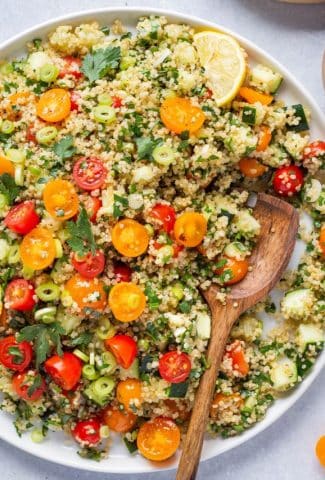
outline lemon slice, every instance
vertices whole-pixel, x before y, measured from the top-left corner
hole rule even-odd
[[[222,106],[230,102],[236,95],[246,76],[246,54],[235,39],[229,35],[214,31],[202,31],[194,35],[194,44],[197,50],[201,65],[204,67],[206,76],[209,82],[209,88],[211,88],[215,100],[218,106]]]

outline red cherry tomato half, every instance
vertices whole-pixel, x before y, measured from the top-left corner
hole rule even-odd
[[[64,59],[65,64],[61,71],[59,73],[58,77],[61,78],[65,77],[67,75],[71,75],[75,77],[75,79],[80,79],[83,75],[83,74],[80,69],[81,65],[82,62],[80,58],[71,56],[65,56]]]
[[[241,375],[246,376],[249,371],[249,365],[245,357],[243,349],[240,341],[236,339],[236,341],[226,347],[226,352],[224,357],[232,359],[232,368],[240,373]]]
[[[74,254],[72,260],[72,264],[75,269],[84,277],[88,279],[94,278],[102,273],[105,267],[105,257],[103,251],[97,251],[93,256],[90,252],[84,257],[80,259]]]
[[[75,91],[71,91],[70,93],[71,111],[79,111],[79,104],[80,98],[81,98],[79,93]]]
[[[25,201],[11,208],[9,212],[5,218],[4,223],[10,230],[18,234],[24,235],[28,233],[40,223],[40,219],[35,209],[35,205],[33,201]]]
[[[117,262],[119,263],[114,264],[113,270],[117,281],[120,282],[131,282],[132,276],[132,270],[128,265],[121,262]]]
[[[0,362],[6,367],[13,370],[20,372],[24,371],[27,368],[31,361],[33,352],[32,347],[27,341],[25,341],[18,343],[13,335],[0,339]]]
[[[120,108],[123,104],[122,100],[121,98],[117,96],[113,96],[112,98],[113,102],[113,104],[112,104],[114,108]]]
[[[103,164],[101,160],[95,157],[81,157],[75,164],[73,170],[73,176],[74,180],[79,187],[85,190],[89,191],[94,190],[101,187],[104,183],[107,175],[107,171]]]
[[[189,356],[185,353],[180,353],[177,351],[172,351],[165,354],[161,357],[159,361],[159,365],[158,369],[160,374],[163,379],[171,383],[180,383],[186,380],[190,374],[191,370],[191,362]]]
[[[280,195],[285,196],[292,196],[300,191],[303,185],[304,181],[303,173],[300,168],[294,165],[279,167],[274,173],[273,182],[273,187],[276,192]]]
[[[39,399],[46,390],[46,384],[43,378],[41,376],[41,385],[31,392],[29,390],[32,386],[36,375],[39,375],[37,371],[29,371],[24,372],[15,374],[12,380],[12,386],[17,395],[26,401],[35,401]]]
[[[150,216],[158,221],[159,226],[161,225],[165,232],[169,233],[173,230],[176,219],[176,214],[174,209],[172,206],[158,203],[151,209]]]
[[[94,224],[96,222],[98,210],[101,208],[102,204],[101,200],[97,197],[93,197],[89,195],[88,195],[84,203],[85,208],[90,221]]]
[[[32,126],[28,126],[26,130],[26,141],[29,142],[36,143],[36,138],[35,129],[34,125]]]
[[[117,363],[126,369],[130,367],[134,360],[137,354],[137,345],[134,339],[127,335],[119,334],[109,339],[105,340],[105,347],[112,352],[116,359]]]
[[[21,311],[27,311],[32,310],[36,303],[35,298],[35,291],[34,287],[31,282],[24,279],[15,279],[10,282],[6,287],[4,300],[10,310],[11,309]]]
[[[321,141],[319,140],[313,142],[306,147],[303,154],[304,159],[308,159],[316,157],[320,157],[325,156],[325,141]]]
[[[52,378],[55,383],[59,385],[62,389],[67,391],[71,390],[76,386],[80,379],[82,371],[82,363],[78,357],[73,354],[69,352],[64,352],[62,356],[55,355],[46,360],[44,366],[45,370]]]
[[[88,446],[94,446],[101,441],[100,433],[100,429],[101,425],[98,419],[87,419],[89,420],[79,421],[71,432],[75,440],[81,444]]]

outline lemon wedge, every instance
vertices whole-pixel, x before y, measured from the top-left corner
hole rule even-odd
[[[246,53],[235,39],[229,35],[214,31],[202,31],[194,35],[194,44],[197,50],[200,62],[202,66],[205,70],[205,74],[208,80],[208,85],[211,89],[215,100],[218,106],[222,106],[228,103],[234,98],[245,79],[246,73]]]

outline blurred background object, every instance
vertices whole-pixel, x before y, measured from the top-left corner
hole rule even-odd
[[[312,4],[321,3],[325,3],[325,0],[279,0],[277,1],[288,3],[306,4]]]

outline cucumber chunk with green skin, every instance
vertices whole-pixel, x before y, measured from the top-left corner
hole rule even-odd
[[[303,105],[299,104],[295,104],[297,105],[292,105],[291,108],[295,111],[294,115],[298,120],[297,124],[293,125],[287,124],[287,128],[288,130],[292,130],[297,132],[309,130],[309,126],[304,109]]]
[[[322,344],[324,341],[324,336],[322,330],[314,324],[300,324],[297,330],[297,335],[296,340],[301,350],[304,351],[308,344]]]
[[[188,381],[184,381],[186,382],[183,382],[175,384],[175,383],[170,386],[168,397],[171,398],[184,398],[186,395],[188,388],[189,384]]]
[[[298,320],[302,320],[309,317],[311,315],[312,309],[315,299],[313,292],[309,289],[305,288],[291,291],[286,293],[281,303],[281,310],[285,318],[290,318]]]
[[[250,107],[246,106],[243,109],[242,116],[242,120],[249,125],[255,125],[256,123],[256,110],[254,107]]]
[[[251,85],[257,87],[264,92],[273,94],[277,92],[283,80],[283,78],[281,74],[272,70],[268,67],[259,64],[254,67],[251,71],[251,76],[250,81]]]
[[[296,384],[298,380],[298,375],[296,362],[286,357],[285,357],[273,363],[272,368],[270,373],[270,377],[273,383],[273,387],[276,391],[281,392],[288,390]]]
[[[262,335],[263,329],[263,321],[251,315],[247,314],[242,316],[241,316],[239,320],[231,330],[231,337],[237,339],[241,339],[250,342],[257,340]]]
[[[134,378],[138,379],[139,377],[139,360],[136,358],[128,369],[123,369],[125,368],[120,367],[120,376],[121,380],[124,380],[128,378]]]
[[[241,242],[237,241],[229,243],[224,250],[224,254],[229,257],[234,258],[238,260],[243,260],[248,254],[248,250],[246,246]]]
[[[252,412],[254,408],[257,404],[257,400],[255,396],[250,396],[246,398],[244,406],[241,410],[241,412],[249,414],[252,413]]]
[[[211,332],[211,320],[210,316],[206,313],[203,312],[198,314],[198,317],[196,321],[197,336],[201,339],[203,340],[207,340],[210,338]]]

